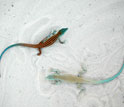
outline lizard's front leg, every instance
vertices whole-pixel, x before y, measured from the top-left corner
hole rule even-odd
[[[63,44],[67,41],[61,41],[60,37],[59,39],[58,39],[61,44]]]
[[[61,71],[60,70],[51,68],[50,71],[56,73],[54,74],[60,75]]]
[[[59,85],[63,82],[60,80],[54,80],[50,83],[57,85]]]

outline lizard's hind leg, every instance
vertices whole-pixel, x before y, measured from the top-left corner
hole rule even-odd
[[[41,48],[38,48],[39,53],[36,54],[39,56],[40,56],[42,52],[41,53]]]
[[[83,92],[87,89],[81,85],[83,84],[81,84],[77,83],[77,88],[81,91],[79,91],[77,96],[78,96],[79,98],[82,93]]]
[[[81,90],[81,91],[85,91],[86,90],[85,87],[81,86],[83,85],[79,83],[77,83],[77,88]]]

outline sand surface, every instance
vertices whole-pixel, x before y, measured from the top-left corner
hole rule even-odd
[[[29,48],[19,47],[15,47],[7,51],[4,55],[0,63],[0,71],[2,76],[0,79],[0,107],[124,107],[124,72],[122,72],[120,76],[114,80],[108,83],[99,85],[82,85],[86,90],[79,95],[80,90],[77,88],[76,84],[63,83],[59,85],[54,85],[49,81],[44,78],[48,75],[51,74],[50,69],[53,68],[58,69],[62,71],[62,73],[67,73],[76,75],[82,70],[80,66],[84,66],[87,68],[87,72],[82,76],[91,78],[100,79],[108,78],[117,72],[121,67],[124,55],[124,0],[0,0],[0,53],[8,46],[14,43],[24,42],[27,43],[38,43],[47,35],[53,30],[68,27],[68,31],[61,37],[61,40],[66,40],[65,44],[60,44],[58,41],[53,45],[49,47],[42,49],[42,55],[37,57],[38,50]]]

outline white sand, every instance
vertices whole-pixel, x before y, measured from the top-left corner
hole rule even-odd
[[[117,72],[121,66],[123,60],[124,54],[124,0],[0,0],[0,53],[9,45],[20,42],[31,43],[37,43],[43,39],[51,30],[58,29],[65,27],[68,27],[69,29],[64,35],[61,39],[66,40],[66,44],[61,44],[57,42],[53,45],[47,48],[42,49],[42,56],[35,55],[38,53],[37,49],[26,48],[22,47],[16,47],[11,49],[6,52],[1,61],[0,66],[0,70],[2,74],[2,78],[0,78],[0,107],[124,107],[124,72],[116,79],[111,82],[105,84],[97,85],[82,85],[87,89],[79,97],[78,94],[80,90],[76,88],[76,84],[69,84],[63,83],[59,85],[54,85],[44,78],[50,74],[49,69],[52,68],[56,68],[61,70],[66,73],[70,73],[76,75],[81,71],[81,65],[85,65],[87,68],[87,72],[83,75],[93,78],[103,79],[111,76]]]

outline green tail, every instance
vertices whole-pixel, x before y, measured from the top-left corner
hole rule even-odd
[[[104,80],[93,81],[95,85],[96,84],[101,84],[109,82],[115,79],[116,78],[120,75],[124,68],[124,61],[122,65],[122,66],[119,71],[120,72],[118,72],[113,76]]]
[[[9,49],[16,46],[20,46],[20,43],[15,44],[11,45],[4,49],[0,56],[0,61],[1,61],[3,54]]]

